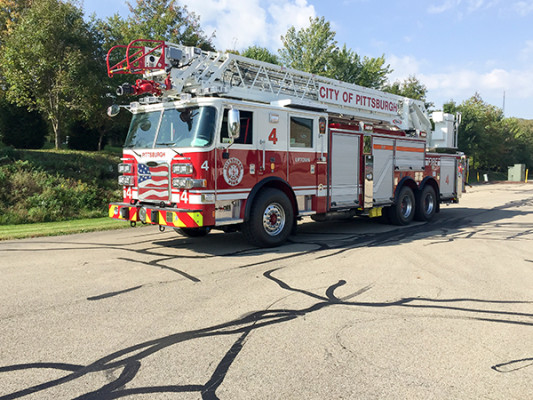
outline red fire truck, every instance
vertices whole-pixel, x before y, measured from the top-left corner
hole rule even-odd
[[[460,155],[455,151],[457,120],[454,115],[433,112],[434,128],[423,102],[231,54],[212,52],[165,42],[140,39],[125,45],[115,46],[108,53],[108,75],[140,74],[135,84],[125,83],[118,88],[117,94],[146,95],[126,106],[112,106],[108,113],[115,116],[120,107],[127,108],[133,115],[119,168],[119,184],[123,186],[123,202],[109,204],[109,217],[117,219],[169,227],[186,236],[204,236],[212,229],[241,232],[255,246],[268,247],[283,243],[302,217],[307,216],[320,220],[339,213],[377,217],[383,214],[394,224],[405,225],[414,220],[428,221],[438,212],[441,202],[458,202],[461,180],[458,170]]]

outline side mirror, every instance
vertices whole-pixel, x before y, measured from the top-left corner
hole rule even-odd
[[[239,138],[240,134],[240,115],[239,110],[231,108],[228,112],[228,131],[230,138],[235,139]]]
[[[107,115],[110,117],[114,117],[118,115],[120,111],[120,107],[118,105],[114,104],[107,109]]]

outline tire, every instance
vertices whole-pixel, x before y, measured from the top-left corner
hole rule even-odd
[[[409,223],[413,220],[415,212],[415,197],[412,190],[407,186],[404,186],[400,191],[396,203],[389,208],[388,217],[392,224],[401,226],[410,224]]]
[[[209,233],[211,229],[208,227],[201,227],[197,228],[174,228],[177,233],[187,237],[201,237],[205,236]]]
[[[422,190],[417,193],[416,204],[415,219],[418,221],[430,221],[434,216],[436,212],[437,208],[437,199],[435,191],[433,187],[427,184]]]
[[[285,242],[290,233],[292,232],[294,224],[294,213],[292,205],[287,196],[278,189],[268,188],[261,191],[254,201],[251,208],[249,219],[242,226],[242,231],[247,241],[253,245],[259,247],[273,247],[278,246]]]

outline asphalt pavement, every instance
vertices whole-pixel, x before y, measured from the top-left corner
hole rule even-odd
[[[286,245],[267,250],[250,247],[239,233],[228,234],[213,232],[204,238],[185,238],[172,231],[159,232],[156,227],[0,242],[0,399],[360,399],[533,399],[533,184],[491,184],[469,187],[458,205],[443,206],[435,221],[398,227],[363,218],[318,223],[305,219]]]

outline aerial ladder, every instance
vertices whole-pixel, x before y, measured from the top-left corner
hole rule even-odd
[[[149,94],[163,98],[178,99],[190,96],[221,96],[245,100],[320,111],[346,119],[369,121],[387,129],[404,131],[413,136],[424,137],[431,131],[431,123],[424,102],[312,74],[289,68],[252,59],[229,53],[204,51],[198,48],[179,45],[162,41],[139,39],[127,45],[115,46],[109,50],[107,58],[108,73],[110,77],[119,74],[142,74],[144,79],[137,79],[135,85],[125,84],[119,87],[118,93],[136,95]],[[118,55],[122,60],[112,65],[111,60]]]

